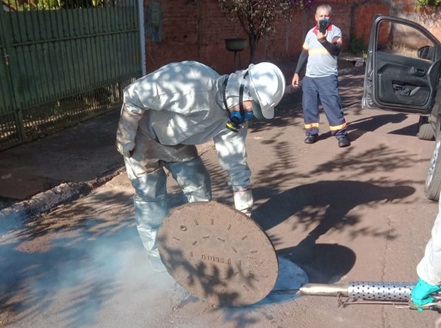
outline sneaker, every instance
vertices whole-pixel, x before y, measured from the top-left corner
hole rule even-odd
[[[304,142],[307,144],[314,144],[318,139],[318,135],[316,134],[312,135],[308,135],[305,139]]]
[[[338,146],[341,148],[350,146],[350,142],[347,136],[342,136],[337,139],[338,141]]]
[[[167,272],[167,270],[162,261],[160,257],[154,256],[149,256],[149,262],[151,267],[153,271],[158,272]]]

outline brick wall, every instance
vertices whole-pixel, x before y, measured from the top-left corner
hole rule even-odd
[[[353,38],[363,41],[366,46],[369,42],[369,39],[372,19],[375,14],[379,14],[390,15],[390,7],[382,1],[369,1],[369,3],[365,3],[358,5],[354,6],[354,11],[352,17],[352,30],[351,30]]]
[[[415,8],[418,0],[380,0],[378,1],[365,1],[355,6],[355,10],[352,16],[352,27],[353,25],[352,35],[368,43],[372,16],[375,14],[385,14],[399,17],[411,20],[417,22],[431,32],[437,39],[441,40],[441,22],[439,18],[441,13],[439,9],[436,13],[422,12],[416,12]]]
[[[146,65],[148,73],[161,66],[172,61],[190,60],[196,60],[206,63],[221,73],[231,72],[234,68],[234,53],[226,51],[225,44],[225,39],[238,37],[247,38],[238,20],[221,11],[217,0],[145,0],[146,25],[148,25],[148,9],[151,1],[159,1],[162,12],[162,30],[160,42],[156,42],[147,37],[146,42]],[[255,62],[267,60],[271,61],[282,60],[295,60],[300,52],[306,32],[315,24],[314,17],[315,7],[310,10],[294,14],[290,22],[285,19],[280,19],[275,25],[277,32],[261,39],[256,50]],[[333,6],[334,14],[333,21],[342,29],[344,45],[348,43],[350,33],[351,11],[351,6],[362,1],[353,0],[325,1]],[[248,48],[238,54],[240,61],[240,68],[247,67],[249,60],[249,50]],[[316,0],[316,4],[325,2]]]
[[[153,41],[147,36],[146,41],[146,64],[148,73],[169,62],[185,60],[195,60],[203,62],[212,67],[220,73],[227,73],[234,70],[234,53],[227,51],[225,45],[225,38],[247,38],[238,21],[221,11],[217,0],[145,0],[145,27],[149,28],[149,17],[148,10],[151,3],[156,1],[160,4],[162,13],[162,30],[160,42]],[[432,19],[432,25],[417,19],[414,10],[416,0],[393,1],[339,0],[331,0],[325,1],[315,0],[314,7],[309,10],[294,14],[290,22],[285,19],[280,19],[276,24],[277,33],[271,34],[260,40],[254,62],[267,61],[292,60],[294,65],[302,46],[304,37],[308,29],[315,24],[314,15],[316,6],[323,3],[331,4],[333,8],[333,22],[342,29],[343,37],[343,50],[347,50],[350,38],[356,38],[368,43],[372,16],[377,13],[390,14],[412,19],[422,23],[436,35],[441,35],[437,21]],[[249,48],[237,54],[240,59],[240,68],[245,68],[249,61]]]
[[[439,40],[441,40],[441,23],[440,18],[441,12],[439,8],[435,13],[416,13],[414,8],[417,1],[415,0],[401,0],[399,1],[391,1],[390,5],[391,7],[391,15],[400,17],[412,20],[420,24],[426,28],[430,32]]]

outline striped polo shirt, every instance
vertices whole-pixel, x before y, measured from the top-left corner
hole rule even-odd
[[[305,75],[312,78],[317,77],[324,77],[338,74],[337,56],[332,56],[317,39],[316,35],[318,30],[317,24],[315,27],[310,29],[307,34],[302,48],[308,51],[308,60]],[[327,30],[328,31],[327,40],[328,42],[341,44],[342,40],[341,29],[331,23]]]

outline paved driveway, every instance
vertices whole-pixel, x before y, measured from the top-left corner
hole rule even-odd
[[[322,113],[321,138],[315,145],[305,145],[299,93],[290,94],[282,102],[275,119],[267,123],[253,123],[248,139],[248,148],[256,205],[252,216],[266,231],[279,255],[301,266],[309,276],[310,283],[346,283],[351,280],[416,282],[415,267],[421,257],[437,211],[437,204],[425,199],[423,192],[424,179],[434,142],[417,140],[416,135],[416,116],[361,109],[360,103],[363,75],[350,73],[341,77],[341,87],[352,146],[344,149],[338,148],[336,140],[330,136],[327,122]],[[205,327],[340,327],[375,328],[398,327],[436,327],[437,313],[426,311],[421,313],[392,305],[360,304],[338,307],[337,298],[305,296],[241,308],[216,308],[188,294],[168,274],[159,275],[150,271],[134,224],[132,202],[133,193],[124,171],[86,196],[38,217],[6,233],[0,240],[0,300],[1,304],[0,325],[11,327]],[[227,185],[227,177],[218,165],[213,146],[207,143],[200,147],[203,159],[212,175],[215,201],[232,205],[232,196]],[[172,181],[169,187],[173,201],[178,205],[179,193]]]

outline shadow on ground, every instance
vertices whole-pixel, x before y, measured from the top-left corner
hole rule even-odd
[[[278,253],[303,267],[310,277],[310,282],[330,283],[338,280],[351,269],[355,261],[354,251],[339,245],[315,244],[319,237],[331,231],[340,233],[344,232],[354,239],[360,236],[370,236],[392,240],[398,236],[393,229],[380,230],[374,227],[357,227],[362,220],[359,216],[349,213],[356,207],[362,205],[374,206],[388,202],[402,202],[404,198],[414,193],[415,189],[407,185],[383,186],[368,182],[350,181],[323,181],[299,186],[286,191],[272,197],[253,211],[252,216],[261,227],[266,231],[284,222],[290,231],[303,231],[306,237],[295,246],[281,250]],[[264,198],[267,192],[262,188],[254,190],[256,198]],[[276,248],[280,242],[278,236],[269,236]],[[335,261],[336,257],[342,261]]]

